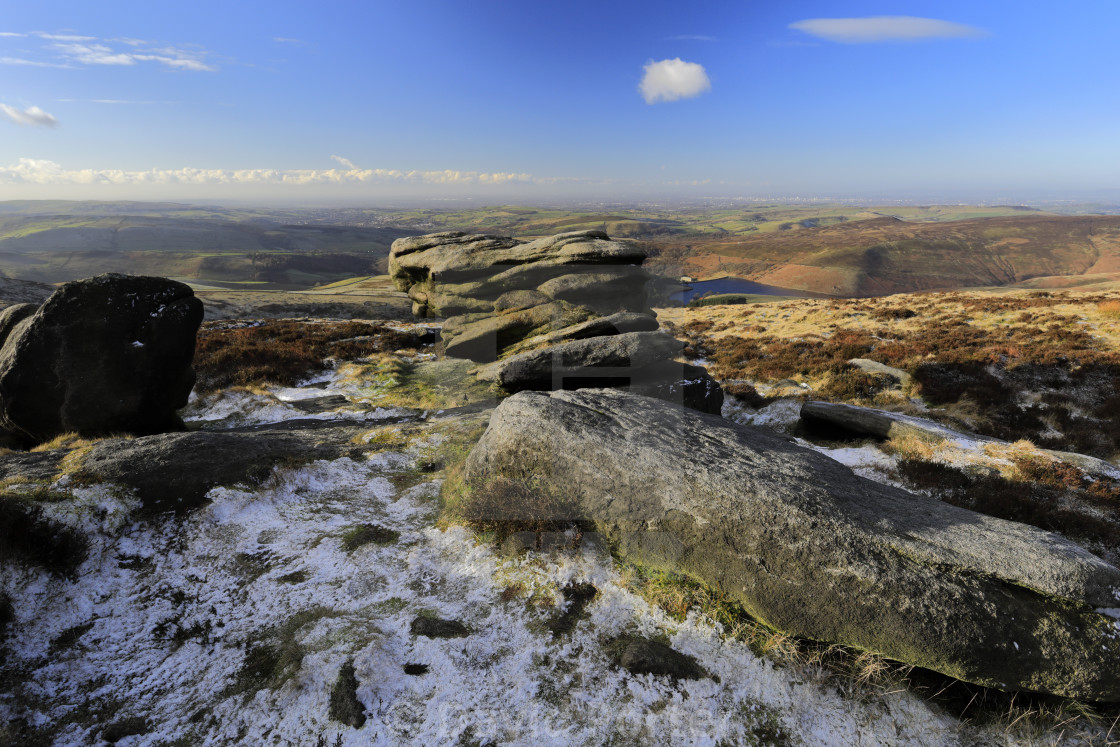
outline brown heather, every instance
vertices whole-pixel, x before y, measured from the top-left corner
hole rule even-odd
[[[707,359],[709,371],[719,380],[745,380],[757,385],[792,379],[810,382],[813,398],[874,404],[876,395],[891,383],[882,377],[861,373],[846,362],[853,358],[867,358],[906,371],[913,377],[911,393],[942,409],[940,417],[977,432],[1011,441],[1028,438],[1039,445],[1111,458],[1120,453],[1120,317],[1111,311],[1120,301],[1106,295],[1039,292],[998,295],[954,293],[908,295],[874,299],[812,300],[701,309],[667,310],[661,315],[688,344],[686,355]]]
[[[417,349],[424,340],[412,333],[398,331],[386,326],[362,322],[310,322],[294,320],[266,320],[247,326],[242,323],[205,322],[198,334],[194,364],[198,379],[196,391],[204,393],[231,386],[267,383],[291,385],[313,373],[327,367],[326,359],[350,360],[400,349]]]

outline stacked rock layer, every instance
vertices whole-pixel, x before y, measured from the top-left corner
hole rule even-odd
[[[651,277],[641,266],[646,254],[635,246],[611,240],[601,231],[578,231],[524,242],[508,237],[447,232],[396,240],[390,254],[389,271],[398,287],[409,294],[417,317],[447,317],[442,332],[445,355],[483,363],[475,375],[506,393],[528,390],[552,390],[610,387],[676,402],[701,411],[719,413],[723,396],[718,384],[701,368],[675,360],[685,345],[663,332],[647,302],[646,284]]]

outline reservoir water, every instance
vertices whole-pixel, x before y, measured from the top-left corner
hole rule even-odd
[[[686,304],[695,297],[705,294],[718,294],[735,293],[778,296],[784,296],[796,298],[817,297],[819,294],[767,285],[737,277],[727,277],[706,281],[696,281],[689,283],[687,289],[670,295],[671,300]]]

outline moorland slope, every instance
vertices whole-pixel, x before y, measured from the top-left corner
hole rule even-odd
[[[1014,285],[1033,280],[1036,286],[1067,286],[1120,278],[1120,216],[1061,216],[1028,214],[1019,216],[982,218],[945,222],[911,222],[888,216],[797,230],[691,242],[688,252],[676,252],[679,270],[698,278],[734,275],[776,286],[843,296],[875,296],[935,289]]]

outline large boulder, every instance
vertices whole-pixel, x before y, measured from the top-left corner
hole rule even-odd
[[[88,435],[125,432],[144,435],[183,428],[175,411],[185,405],[195,379],[192,364],[196,333],[203,316],[203,307],[188,285],[161,278],[109,274],[65,284],[29,317],[24,309],[11,312],[24,317],[11,326],[0,352],[0,426],[20,436],[26,443],[38,443],[70,431]]]
[[[787,634],[857,647],[971,682],[1002,689],[1035,691],[1095,701],[1120,701],[1120,571],[1056,534],[962,509],[859,477],[842,464],[770,433],[651,399],[608,390],[523,392],[505,400],[494,412],[488,429],[467,460],[466,477],[476,485],[498,476],[575,500],[582,520],[593,522],[626,558],[657,568],[689,574],[736,600],[761,621]]]

